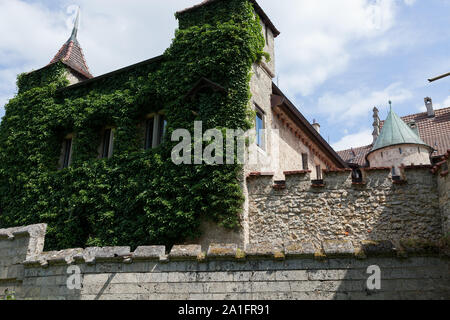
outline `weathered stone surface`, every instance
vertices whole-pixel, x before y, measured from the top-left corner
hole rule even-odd
[[[351,256],[355,254],[355,250],[353,246],[352,242],[348,241],[333,240],[323,241],[323,248],[325,255],[330,257],[339,256]]]
[[[304,241],[290,241],[286,243],[285,244],[285,252],[286,256],[307,256],[312,257],[314,256],[316,252],[316,248],[314,246],[312,242]]]
[[[267,243],[255,243],[257,244],[251,243],[245,246],[245,253],[247,257],[268,257],[272,258],[277,256],[282,257],[280,256],[284,256],[284,249],[282,245],[280,244],[275,244],[269,243],[265,242]]]
[[[103,248],[95,247],[88,247],[81,253],[76,254],[73,259],[76,261],[84,261],[87,263],[93,263],[97,261],[108,260],[122,260],[123,258],[131,255],[130,247],[101,247]]]
[[[238,247],[237,244],[211,244],[209,247],[207,254],[208,258],[236,258],[237,252]]]
[[[361,244],[361,249],[367,257],[368,256],[395,256],[396,254],[396,250],[394,244],[390,241],[362,241]]]
[[[173,260],[184,259],[201,259],[202,257],[202,253],[201,246],[199,245],[176,245],[171,250],[169,255],[169,259]]]
[[[266,177],[255,177],[247,182],[249,198],[248,221],[248,238],[250,243],[284,243],[300,241],[312,242],[317,249],[324,240],[344,240],[356,243],[367,240],[372,241],[390,240],[394,242],[402,239],[419,238],[437,242],[442,236],[441,212],[446,212],[444,216],[448,215],[450,208],[447,194],[450,187],[447,177],[440,177],[439,189],[436,175],[432,175],[429,168],[417,167],[406,171],[407,185],[393,185],[389,170],[371,170],[364,173],[365,185],[356,187],[352,185],[351,172],[329,172],[325,174],[324,179],[326,186],[320,189],[312,189],[310,179],[304,182],[305,175],[286,176],[286,189],[282,191],[273,191],[273,180]]]
[[[165,256],[166,255],[165,250],[165,246],[139,246],[133,253],[132,258],[135,259],[140,260],[138,259],[147,260],[158,260]]]

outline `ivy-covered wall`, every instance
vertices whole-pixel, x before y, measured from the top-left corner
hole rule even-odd
[[[242,169],[239,165],[192,165],[175,166],[171,160],[171,150],[175,143],[170,142],[172,130],[179,128],[193,129],[194,121],[203,121],[203,128],[236,128],[249,129],[252,124],[248,104],[250,97],[249,83],[251,66],[263,58],[264,39],[259,20],[248,0],[229,0],[216,2],[192,11],[177,15],[179,26],[172,44],[161,58],[81,85],[67,87],[64,64],[58,63],[18,78],[18,94],[6,105],[6,113],[0,125],[0,228],[41,223],[49,224],[45,249],[59,249],[72,247],[163,244],[169,245],[199,236],[199,224],[202,219],[210,219],[230,228],[239,228],[239,213],[242,207],[243,195],[238,177]],[[168,122],[166,141],[156,149],[146,151],[143,147],[141,124],[147,114],[161,110],[165,112]],[[98,160],[97,151],[101,137],[101,129],[106,126],[116,126],[113,158]],[[57,170],[64,136],[74,132],[73,161],[69,169]],[[201,91],[190,100],[184,97],[202,76],[226,88],[226,92]]]

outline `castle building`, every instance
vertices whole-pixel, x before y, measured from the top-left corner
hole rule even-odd
[[[43,165],[29,163],[24,168],[41,167],[35,175],[56,175],[60,171],[62,177],[76,163],[75,168],[103,170],[116,166],[112,172],[119,172],[128,166],[127,157],[137,155],[148,162],[154,153],[162,153],[164,142],[170,142],[169,133],[176,129],[174,120],[195,118],[201,118],[204,123],[221,120],[220,127],[242,121],[245,115],[252,114],[251,125],[255,134],[247,149],[248,154],[256,155],[257,161],[247,161],[233,183],[239,182],[244,200],[240,215],[241,231],[236,242],[249,243],[248,219],[249,201],[247,177],[257,175],[273,175],[276,182],[285,180],[285,172],[309,172],[313,181],[321,181],[324,170],[342,170],[348,166],[320,134],[318,123],[311,124],[273,81],[276,73],[275,40],[280,32],[255,0],[208,0],[176,13],[180,25],[173,45],[179,45],[184,32],[198,33],[198,27],[211,30],[210,35],[219,36],[215,29],[223,28],[220,32],[230,32],[230,22],[242,33],[240,39],[251,39],[256,28],[245,29],[258,18],[261,28],[257,42],[240,44],[243,48],[231,43],[229,47],[211,49],[207,60],[203,51],[180,60],[181,51],[173,53],[171,47],[163,55],[96,77],[91,75],[78,38],[79,12],[70,37],[47,66],[21,77],[19,83],[19,97],[27,104],[26,93],[53,80],[49,75],[55,67],[62,66],[67,85],[50,92],[48,98],[56,104],[52,110],[62,110],[51,118],[54,123],[45,125],[51,129],[38,145],[36,141],[29,142],[35,149],[24,150],[23,154],[36,151],[40,156],[25,156],[26,159],[47,159]],[[146,205],[134,194],[124,201],[136,202],[123,209],[107,209],[111,204],[115,207],[120,206],[117,201],[97,205],[94,210],[123,217],[123,210],[133,212],[133,217],[142,213],[164,211],[170,216],[173,205],[160,209],[163,205],[176,202],[177,196],[159,192],[160,185],[143,184],[141,194],[153,194],[144,200],[151,203],[152,208],[143,209]],[[262,58],[254,61],[249,72],[243,68],[246,57],[222,69],[223,50],[252,50],[258,45],[263,45]],[[212,107],[212,103],[220,106],[237,97],[248,97],[250,92],[251,96],[244,113],[239,116],[226,114],[228,110]],[[116,197],[123,192],[118,188],[147,170],[143,167],[131,176],[123,175],[110,185],[110,190],[103,198]],[[175,67],[186,73],[184,77],[177,76],[178,80],[188,82],[179,86],[173,79],[170,84],[159,71],[163,68],[169,74]],[[194,198],[199,203],[209,196],[214,199],[226,196],[222,189],[212,187],[211,195],[203,193]],[[91,181],[92,177],[87,173],[72,180],[66,187],[74,187],[74,194],[80,192],[74,185]],[[206,59],[208,67],[193,72],[191,66],[199,64],[199,59]],[[53,207],[56,216],[63,216],[68,213],[67,205],[61,205],[62,209]],[[6,213],[24,215],[20,208],[11,204]],[[210,226],[202,230],[212,238],[219,234],[214,227]],[[6,118],[21,110],[6,106]],[[12,137],[13,128],[4,127],[3,137]],[[151,181],[159,180],[160,173],[153,171]],[[176,204],[180,211],[188,210],[185,205]],[[100,190],[91,194],[92,198],[104,193]],[[191,192],[185,186],[181,185],[180,192]],[[153,82],[142,80],[150,77],[159,78]],[[5,191],[6,199],[16,196]],[[60,161],[53,165],[52,154]],[[103,173],[105,178],[112,177],[112,173]],[[226,206],[220,206],[217,211],[227,210]],[[105,167],[99,169],[100,164],[105,159]],[[75,207],[85,211],[84,204]],[[182,40],[190,46],[190,38]],[[233,192],[234,202],[240,199]],[[204,104],[205,98],[214,101]],[[21,192],[29,192],[20,185]],[[157,224],[164,231],[166,225]],[[113,160],[121,158],[119,165]],[[100,186],[97,181],[91,185]],[[177,239],[175,233],[170,239]],[[249,5],[253,10],[248,14]],[[41,115],[43,120],[49,115]],[[197,44],[190,49],[196,50]],[[202,204],[202,210],[208,206]],[[103,203],[101,198],[96,203]],[[141,232],[148,236],[148,231]]]

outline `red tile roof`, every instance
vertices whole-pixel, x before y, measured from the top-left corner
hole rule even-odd
[[[61,48],[49,64],[49,65],[60,61],[83,76],[87,79],[94,78],[90,72],[85,59],[81,48],[77,40],[69,39]]]
[[[421,139],[436,150],[432,157],[443,156],[450,148],[450,107],[446,108],[435,110],[435,117],[429,118],[426,112],[409,115],[400,118],[408,124],[412,121],[415,121]],[[373,145],[367,145],[369,146],[360,147],[337,152],[342,159],[348,163],[354,163],[362,166],[366,166],[366,156],[370,151]],[[384,121],[380,123],[382,128]]]

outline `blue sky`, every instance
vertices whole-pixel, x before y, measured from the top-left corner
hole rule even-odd
[[[431,96],[436,108],[450,107],[450,77],[430,84],[427,79],[450,71],[450,0],[258,0],[260,4],[282,33],[276,40],[276,61],[279,85],[309,120],[315,119],[322,125],[322,134],[337,150],[369,144],[371,140],[372,108],[377,105],[383,119],[387,116],[388,100],[392,100],[396,112],[401,115],[424,111],[424,97]],[[200,2],[200,0],[126,0],[35,0],[0,0],[0,29],[8,31],[0,33],[0,118],[4,113],[3,105],[16,93],[15,80],[16,74],[39,68],[47,64],[70,35],[74,4],[82,7],[81,27],[79,38],[92,73],[98,75],[159,55],[169,46],[177,25],[173,12]]]

